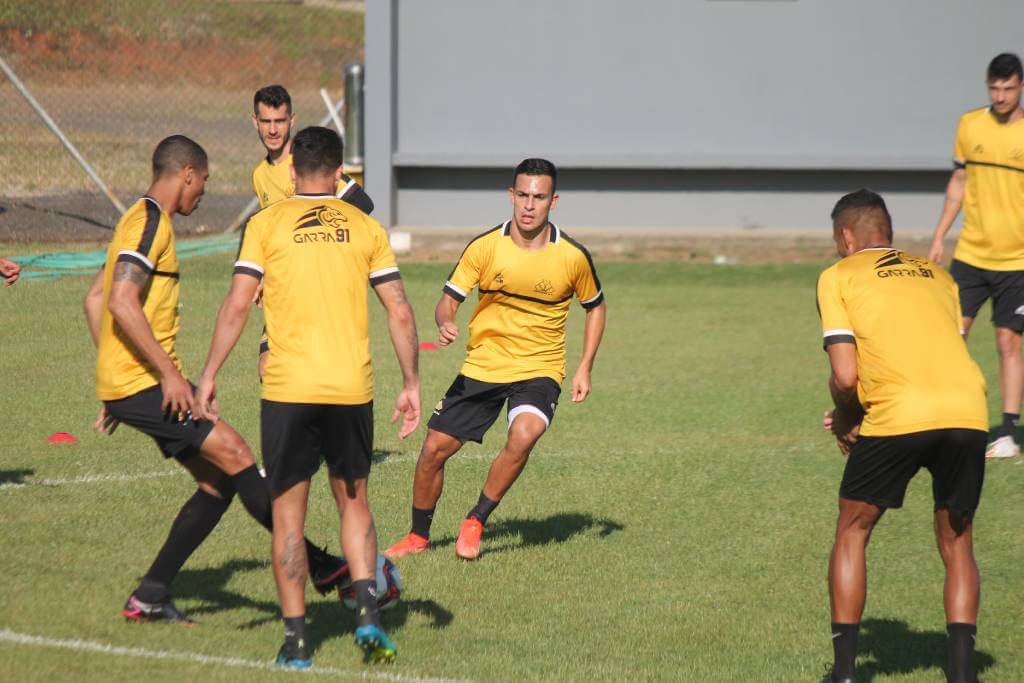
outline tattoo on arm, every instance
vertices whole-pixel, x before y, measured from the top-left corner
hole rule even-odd
[[[413,372],[417,374],[419,373],[419,356],[418,352],[419,348],[418,333],[414,325],[410,333],[409,338],[410,348],[414,350],[413,361]]]
[[[144,287],[150,278],[150,274],[136,264],[124,261],[120,261],[116,263],[113,279],[115,281],[130,281],[142,287]]]
[[[288,534],[285,539],[284,547],[279,558],[279,564],[284,571],[287,579],[291,582],[304,583],[308,574],[308,562],[304,539],[294,534]]]

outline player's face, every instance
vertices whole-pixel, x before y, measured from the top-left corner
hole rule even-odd
[[[294,122],[294,114],[289,112],[287,105],[274,108],[260,102],[257,106],[257,112],[252,118],[262,143],[269,153],[279,152],[287,144],[290,134],[290,129]]]
[[[208,169],[195,169],[192,167],[187,167],[184,172],[185,174],[185,183],[180,202],[178,213],[185,216],[190,215],[198,206],[205,191],[205,184],[209,177]]]
[[[558,195],[553,192],[553,180],[550,176],[521,174],[516,177],[514,187],[510,188],[513,207],[513,218],[518,228],[527,231],[532,231],[544,227],[548,221],[550,211],[557,203]]]
[[[988,92],[992,109],[996,114],[1005,116],[1011,113],[1020,106],[1022,91],[1022,81],[1019,76],[1015,75],[1007,79],[994,80],[988,81]]]

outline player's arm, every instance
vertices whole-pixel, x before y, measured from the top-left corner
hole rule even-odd
[[[419,343],[413,309],[409,303],[401,279],[393,279],[374,285],[374,290],[386,311],[390,336],[403,377],[403,389],[396,400],[395,407],[391,419],[393,424],[403,415],[403,421],[398,436],[404,439],[418,427],[421,415],[419,367]]]
[[[83,308],[87,323],[95,345],[98,346],[99,341],[103,302],[103,291],[104,269],[100,268],[85,295],[83,299]]]
[[[446,291],[441,296],[435,308],[435,322],[438,328],[439,342],[440,346],[446,346],[457,339],[459,334],[459,330],[455,320],[457,311],[462,301],[455,298]]]
[[[374,204],[372,200],[362,187],[346,175],[342,175],[342,181],[344,184],[339,187],[338,198],[354,206],[367,214],[371,214],[374,208]]]
[[[606,319],[606,303],[602,300],[600,304],[586,310],[586,316],[584,330],[583,350],[579,366],[574,376],[572,388],[572,402],[583,402],[591,392],[591,374],[595,357],[603,335]]]
[[[955,221],[962,207],[966,184],[966,169],[959,167],[953,171],[947,184],[942,212],[933,237],[933,241],[928,254],[928,259],[935,263],[940,263],[943,257],[944,251],[943,240]]]
[[[826,348],[829,358],[831,370],[828,386],[835,406],[833,411],[826,415],[826,424],[839,440],[840,448],[844,453],[848,453],[850,447],[856,440],[864,413],[857,394],[858,373],[855,343],[843,342],[829,343]]]
[[[198,417],[217,420],[218,412],[215,381],[216,375],[227,358],[244,330],[251,308],[252,299],[261,280],[262,273],[241,272],[236,266],[229,291],[218,312],[210,349],[202,373],[196,396],[196,406]]]
[[[144,358],[159,373],[163,396],[162,410],[183,416],[193,409],[193,399],[192,388],[182,375],[170,357],[157,341],[142,306],[141,297],[152,276],[150,272],[134,261],[124,260],[116,262],[110,294],[107,305],[114,321]]]

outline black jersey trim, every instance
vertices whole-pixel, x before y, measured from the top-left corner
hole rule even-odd
[[[374,208],[374,204],[372,200],[362,187],[353,179],[348,176],[343,174],[342,179],[346,184],[341,193],[337,195],[338,198],[350,204],[368,215],[372,214]]]
[[[146,211],[146,218],[142,236],[136,251],[148,258],[160,223],[161,213],[158,203],[148,196],[144,196]]]
[[[604,295],[602,290],[592,301],[585,303],[581,303],[582,307],[586,310],[590,310],[598,306],[604,302]]]
[[[233,270],[233,274],[242,274],[251,276],[260,281],[263,277],[263,273],[262,273],[256,269],[244,266],[240,266],[236,265]]]
[[[1021,168],[1007,165],[994,163],[968,160],[964,162],[966,166],[974,165],[977,166],[982,166],[1024,173],[1024,168]]]
[[[479,290],[481,294],[501,294],[505,296],[547,305],[557,305],[565,302],[571,299],[572,295],[567,296],[557,300],[547,300],[510,292],[500,289],[492,290],[481,288]]]
[[[826,348],[831,345],[839,343],[846,343],[857,344],[854,335],[831,335],[824,338],[823,347]]]
[[[142,267],[146,273],[150,275],[154,272],[154,267],[142,256],[133,252],[123,251],[118,254],[116,262],[126,262]]]
[[[463,257],[468,249],[473,243],[486,236],[498,230],[502,230],[506,225],[506,223],[502,223],[482,233],[471,239],[461,253],[459,258],[446,279],[450,281]]]
[[[593,278],[596,286],[599,291],[603,290],[602,286],[598,277],[594,263],[590,253],[583,245],[571,237],[563,231],[560,231],[560,236],[566,240],[570,244],[574,246],[582,252],[586,258]]]
[[[446,283],[442,290],[443,292],[451,297],[460,303],[465,301],[466,296],[457,291],[450,286]]]
[[[269,340],[262,340],[259,344],[259,353],[261,354],[269,352]]]
[[[180,279],[180,272],[172,272],[156,270],[152,270],[152,276],[158,276],[165,277],[173,279]]]
[[[369,279],[371,286],[376,286],[388,282],[401,279],[400,271],[397,270],[375,277]]]

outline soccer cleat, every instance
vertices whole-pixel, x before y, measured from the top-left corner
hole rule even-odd
[[[312,667],[312,661],[305,649],[304,643],[294,644],[285,641],[278,653],[275,663],[278,667],[289,669],[308,669]]]
[[[194,626],[196,622],[180,611],[176,607],[170,599],[154,603],[147,603],[142,601],[133,593],[126,602],[121,614],[129,621],[140,622],[158,622],[173,623],[189,627]]]
[[[1007,435],[998,438],[989,445],[986,451],[986,459],[1011,458],[1020,455],[1020,447],[1012,437]]]
[[[480,553],[480,548],[483,525],[479,520],[474,517],[469,517],[461,523],[459,535],[455,545],[456,554],[462,559],[471,560],[477,559]]]
[[[856,679],[852,677],[838,678],[834,678],[830,675],[829,675],[822,679],[821,683],[856,683]]]
[[[378,625],[370,624],[356,628],[355,642],[364,652],[364,661],[372,663],[389,663],[393,662],[397,653],[397,648],[384,631]]]
[[[417,534],[410,532],[410,533],[383,552],[384,556],[391,559],[399,558],[404,556],[421,552],[428,550],[430,546],[429,540]]]
[[[323,596],[340,585],[348,575],[347,563],[344,558],[328,554],[325,548],[322,557],[315,559],[310,556],[310,579],[315,590]]]

